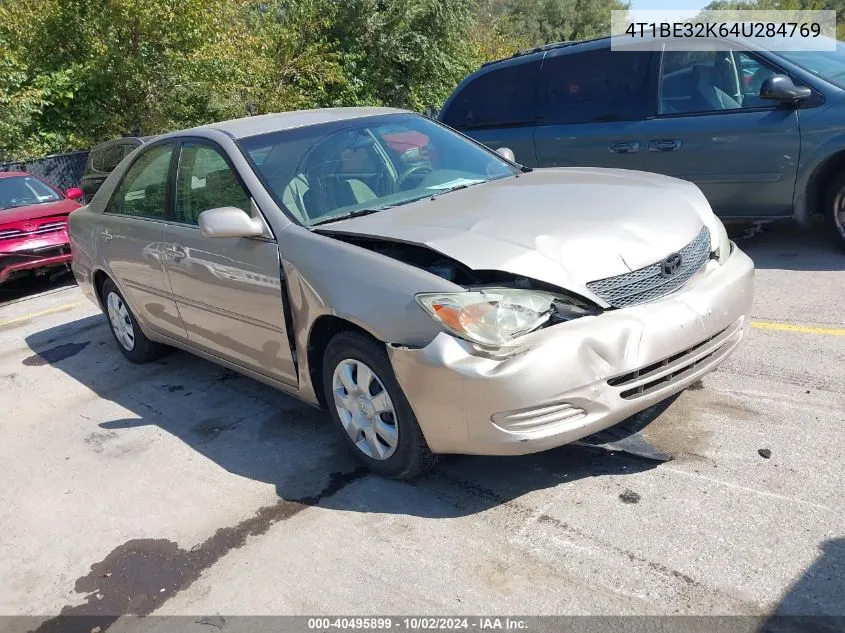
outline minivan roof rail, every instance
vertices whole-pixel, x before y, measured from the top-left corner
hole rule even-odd
[[[568,47],[588,41],[593,41],[591,40],[571,40],[540,45],[530,48],[518,50],[511,55],[510,57],[486,62],[482,64],[482,68],[490,65],[499,63],[507,60],[550,50]],[[598,39],[602,38],[594,38]]]

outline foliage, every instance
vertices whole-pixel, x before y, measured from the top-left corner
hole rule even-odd
[[[617,0],[0,0],[0,160],[11,160],[88,147],[100,141],[126,134],[149,135],[223,119],[275,111],[327,106],[386,105],[420,110],[441,104],[457,83],[483,62],[538,43],[599,35],[609,30],[609,8],[625,8]]]

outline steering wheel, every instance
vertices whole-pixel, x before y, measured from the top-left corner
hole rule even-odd
[[[410,177],[418,173],[428,174],[432,172],[432,169],[430,165],[423,163],[417,163],[419,164],[412,165],[408,168],[397,178],[396,185],[396,191],[404,191],[404,185]]]

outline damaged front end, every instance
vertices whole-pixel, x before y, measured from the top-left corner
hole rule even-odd
[[[686,388],[723,362],[735,350],[748,326],[747,316],[753,296],[753,266],[746,254],[736,251],[724,266],[711,261],[706,272],[681,290],[656,302],[605,311],[588,318],[576,318],[555,328],[547,326],[520,336],[513,346],[488,351],[471,341],[440,333],[429,345],[416,349],[388,345],[388,353],[397,377],[412,406],[432,450],[443,453],[520,454],[540,451],[579,440],[609,427]]]
[[[603,312],[600,307],[587,299],[542,281],[500,270],[473,270],[461,262],[424,246],[377,238],[332,234],[333,238],[368,250],[423,270],[464,288],[464,292],[419,293],[415,295],[416,301],[435,321],[452,334],[484,348],[495,349],[512,346],[516,339],[530,332],[585,316],[594,316]]]

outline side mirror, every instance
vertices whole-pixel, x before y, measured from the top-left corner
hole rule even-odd
[[[497,148],[496,153],[507,160],[514,163],[516,162],[516,158],[514,152],[510,148],[502,147],[498,149]]]
[[[785,75],[779,74],[768,77],[764,80],[761,86],[760,93],[760,98],[774,100],[782,102],[795,104],[810,97],[813,94],[809,87],[795,85],[791,78]]]
[[[200,229],[203,235],[210,238],[240,237],[247,238],[264,236],[264,227],[261,221],[251,217],[242,210],[234,207],[222,207],[203,211],[199,216],[198,220]]]
[[[65,194],[66,198],[73,200],[78,200],[82,198],[84,194],[81,188],[74,187],[67,189]]]

